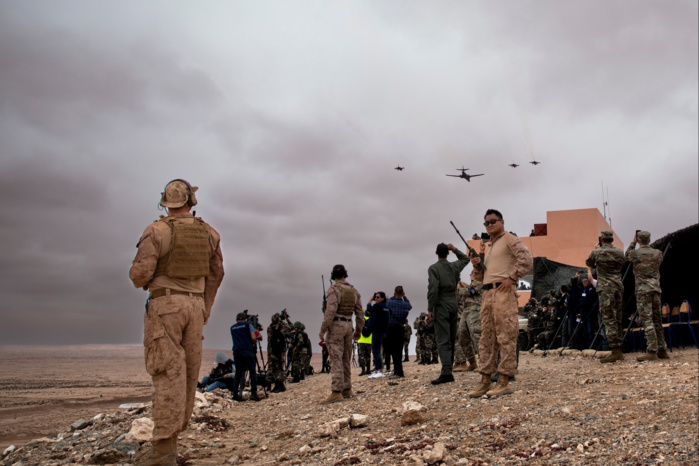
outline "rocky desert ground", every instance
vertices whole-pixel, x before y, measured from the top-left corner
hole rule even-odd
[[[428,382],[439,374],[438,365],[405,364],[405,380],[374,379],[353,376],[356,397],[330,406],[318,403],[329,394],[329,374],[316,375],[260,402],[234,402],[224,390],[200,396],[188,429],[180,435],[179,465],[266,464],[342,465],[357,464],[607,464],[696,464],[699,460],[698,380],[699,354],[696,349],[674,350],[671,360],[637,363],[634,354],[626,354],[626,360],[602,366],[598,360],[577,354],[540,356],[522,352],[514,394],[494,399],[470,399],[465,395],[480,379],[476,373],[456,373],[456,382],[434,387]],[[151,446],[147,440],[151,389],[140,347],[94,346],[86,347],[0,347],[0,465],[103,464],[129,464]],[[201,375],[207,372],[217,350],[206,350]],[[123,403],[136,403],[133,409],[119,409]]]

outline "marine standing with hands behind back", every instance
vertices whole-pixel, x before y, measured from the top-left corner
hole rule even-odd
[[[322,403],[332,403],[354,396],[351,387],[351,368],[350,363],[353,345],[353,340],[358,340],[365,322],[360,294],[353,286],[345,281],[348,275],[344,265],[339,264],[334,266],[330,278],[335,281],[328,291],[326,308],[319,336],[321,340],[325,340],[330,359],[332,382],[331,386],[332,394]],[[356,330],[352,325],[352,317],[354,313],[356,324]]]
[[[146,370],[152,377],[154,387],[152,417],[154,422],[152,451],[137,463],[144,465],[177,464],[177,434],[185,429],[193,411],[197,383],[202,357],[202,340],[203,326],[208,321],[216,294],[224,275],[219,233],[199,218],[195,218],[190,211],[197,203],[195,194],[198,189],[183,179],[170,181],[161,195],[160,205],[167,210],[168,215],[146,227],[137,245],[138,251],[128,274],[135,287],[147,289],[150,293],[145,314],[144,339]]]

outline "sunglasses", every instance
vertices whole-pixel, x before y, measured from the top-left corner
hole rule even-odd
[[[486,220],[483,225],[487,227],[487,226],[492,225],[493,225],[499,221],[502,221],[499,219],[493,219],[489,220]]]

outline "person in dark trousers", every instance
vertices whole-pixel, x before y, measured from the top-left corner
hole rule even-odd
[[[389,318],[386,306],[386,296],[384,292],[380,291],[374,294],[367,306],[367,310],[370,315],[370,317],[366,324],[371,332],[372,338],[372,352],[374,360],[374,372],[367,378],[381,378],[385,376],[383,369],[382,351],[383,341],[388,325]]]
[[[230,328],[233,344],[233,352],[235,367],[235,375],[233,383],[233,399],[237,401],[242,401],[239,395],[239,390],[243,375],[247,370],[250,375],[251,395],[249,400],[256,401],[260,401],[257,392],[257,380],[256,367],[255,344],[257,337],[256,331],[252,324],[247,321],[247,315],[242,312],[237,314],[236,323]]]
[[[435,252],[439,260],[428,268],[428,312],[434,319],[434,325],[440,361],[442,365],[440,376],[430,382],[434,385],[455,381],[452,372],[452,366],[458,321],[458,305],[456,295],[456,288],[460,272],[469,264],[469,258],[451,244],[439,243]],[[447,259],[450,250],[457,256],[457,260],[450,263]]]
[[[409,312],[413,308],[405,294],[402,286],[397,286],[394,292],[394,296],[389,299],[386,305],[389,313],[389,320],[385,343],[393,360],[394,368],[394,373],[388,378],[393,379],[404,377],[402,362],[402,357],[405,335],[405,327]]]

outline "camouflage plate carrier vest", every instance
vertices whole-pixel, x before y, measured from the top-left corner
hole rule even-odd
[[[195,218],[193,223],[184,223],[173,217],[167,217],[160,220],[168,225],[171,230],[171,246],[169,252],[158,260],[154,276],[165,276],[182,279],[194,279],[208,276],[210,272],[209,265],[211,254],[210,236],[209,231],[201,219]]]
[[[348,284],[341,284],[335,283],[334,285],[339,292],[337,315],[345,316],[349,316],[353,315],[356,306],[357,294],[353,286]]]

